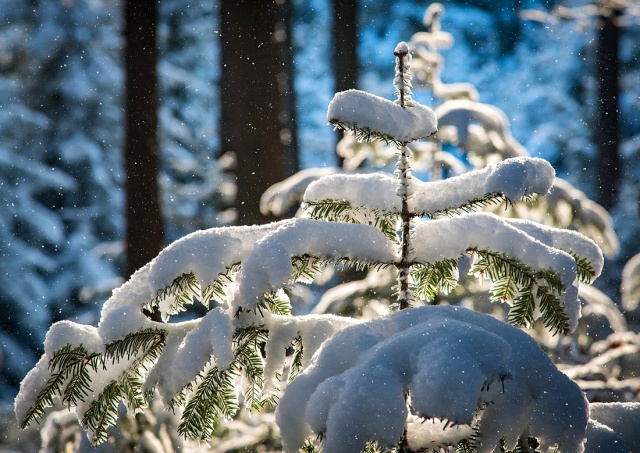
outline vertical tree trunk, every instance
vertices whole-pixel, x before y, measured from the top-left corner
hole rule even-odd
[[[598,98],[598,123],[596,131],[596,138],[599,151],[598,163],[599,175],[599,195],[598,202],[608,210],[614,206],[617,196],[620,171],[619,140],[620,134],[618,105],[619,91],[619,48],[620,30],[616,23],[621,14],[619,9],[606,7],[605,2],[600,2],[601,13],[599,19],[597,58]]]
[[[156,256],[163,246],[163,223],[159,203],[159,192],[157,177],[159,169],[157,127],[158,89],[156,68],[157,56],[156,42],[157,14],[156,2],[146,2],[126,1],[125,6],[125,56],[126,78],[125,122],[126,218],[126,276],[129,276]]]
[[[342,91],[349,89],[356,88],[358,75],[357,52],[357,46],[358,42],[357,33],[357,0],[332,0],[333,22],[332,34],[333,38],[333,53],[332,57],[335,80],[335,92]]]
[[[237,158],[237,195],[236,204],[239,224],[258,224],[272,220],[259,213],[259,201],[262,193],[271,185],[281,181],[297,171],[298,166],[294,103],[292,50],[291,41],[291,0],[262,1],[244,0],[220,0],[222,69],[221,74],[221,152],[233,151]]]
[[[335,82],[335,92],[339,92],[357,87],[358,71],[357,46],[358,42],[357,33],[357,0],[332,0],[332,7],[333,21],[332,32],[333,44],[332,63]],[[342,138],[343,131],[336,131],[338,139]],[[338,157],[340,167],[344,158]]]

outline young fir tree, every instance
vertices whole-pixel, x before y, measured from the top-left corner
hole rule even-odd
[[[40,420],[51,405],[72,408],[94,444],[104,442],[122,401],[131,412],[141,411],[154,396],[181,414],[180,434],[204,441],[214,436],[217,419],[232,419],[241,406],[250,409],[273,408],[281,397],[276,414],[286,451],[315,448],[308,437],[316,434],[325,452],[355,452],[378,447],[407,451],[455,445],[462,451],[522,448],[532,442],[544,447],[557,445],[564,451],[582,451],[589,410],[579,387],[557,370],[528,334],[484,314],[453,307],[410,307],[415,298],[427,298],[457,286],[457,259],[467,254],[474,262],[471,273],[491,281],[494,296],[512,304],[509,321],[525,327],[539,316],[553,333],[569,333],[578,320],[577,282],[588,282],[600,273],[603,257],[597,245],[578,233],[472,211],[477,207],[499,202],[513,203],[546,193],[552,185],[555,171],[542,159],[515,158],[448,180],[426,183],[412,177],[410,142],[431,136],[437,131],[434,111],[411,100],[410,56],[405,42],[396,47],[395,103],[354,89],[337,94],[329,106],[328,121],[364,140],[384,140],[398,147],[396,174],[330,175],[309,186],[304,197],[309,218],[292,219],[262,226],[217,228],[196,232],[173,243],[115,292],[104,306],[98,328],[65,321],[54,324],[46,336],[44,356],[24,380],[14,408],[23,427]],[[368,322],[329,315],[292,316],[286,288],[295,281],[309,281],[326,262],[397,270],[397,312]],[[203,304],[209,311],[203,318],[170,323],[170,318],[187,310],[191,304]],[[161,322],[151,321],[142,310],[160,312]]]

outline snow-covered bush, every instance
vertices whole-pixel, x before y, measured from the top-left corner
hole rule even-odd
[[[452,291],[457,283],[459,258],[467,255],[473,264],[469,273],[491,281],[492,298],[512,304],[508,320],[519,326],[529,326],[539,317],[553,333],[568,333],[576,326],[580,311],[577,286],[598,276],[602,267],[602,254],[595,243],[578,233],[472,211],[489,203],[514,203],[547,193],[555,179],[552,167],[541,159],[517,157],[445,181],[421,182],[412,175],[410,142],[432,136],[437,128],[434,111],[412,100],[409,50],[405,42],[396,46],[395,102],[355,90],[338,93],[329,106],[328,121],[366,140],[380,139],[396,145],[398,156],[395,177],[382,173],[363,175],[330,174],[309,185],[304,196],[307,216],[262,226],[215,228],[196,232],[174,242],[115,291],[104,306],[98,328],[65,321],[54,324],[46,335],[44,355],[24,380],[14,408],[23,427],[41,419],[51,405],[72,408],[94,444],[106,441],[122,401],[131,412],[141,411],[155,397],[181,415],[180,434],[205,441],[213,436],[217,420],[233,418],[240,408],[271,408],[282,397],[276,413],[286,450],[313,449],[308,435],[319,434],[326,452],[357,452],[370,445],[416,449],[455,445],[468,450],[492,451],[499,445],[511,449],[534,438],[543,446],[557,445],[565,451],[582,451],[589,411],[579,387],[558,371],[525,333],[491,317],[460,308],[442,307],[410,308],[419,299],[428,300],[441,291]],[[397,308],[403,311],[368,322],[329,315],[292,315],[286,289],[295,281],[309,281],[322,265],[331,263],[395,270],[397,277]],[[184,314],[192,304],[203,304],[209,312],[201,318],[187,319]],[[160,323],[145,316],[147,312],[160,312]]]

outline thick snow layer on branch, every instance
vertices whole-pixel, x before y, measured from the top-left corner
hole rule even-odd
[[[420,222],[412,232],[412,260],[424,263],[433,263],[446,259],[456,259],[468,249],[473,248],[495,252],[512,256],[535,270],[553,270],[558,273],[565,290],[560,296],[565,308],[571,330],[575,330],[580,314],[580,306],[577,296],[577,288],[574,284],[577,277],[577,270],[574,258],[565,252],[539,241],[507,220],[488,213],[475,213],[456,217]]]
[[[265,387],[267,391],[277,386],[277,378],[276,373],[281,373],[285,363],[287,350],[291,345],[294,339],[299,335],[301,339],[304,353],[302,357],[302,369],[306,368],[315,353],[325,341],[338,331],[348,326],[360,323],[359,319],[330,315],[314,315],[294,316],[266,315],[265,320],[265,326],[269,331],[269,340],[266,346],[266,356],[264,370]]]
[[[410,181],[409,192],[414,195],[409,200],[409,210],[419,214],[428,214],[465,205],[471,200],[481,198],[490,193],[500,193],[512,200],[516,200],[527,194],[546,194],[554,180],[555,172],[548,162],[537,158],[514,158],[474,171],[442,181],[430,182],[422,182],[413,177]],[[395,193],[397,182],[395,178],[386,174],[376,173],[365,175],[350,175],[338,174],[324,177],[310,184],[304,195],[304,202],[311,203],[326,200],[347,201],[354,207],[362,207],[397,213],[401,212],[401,200]]]
[[[502,194],[510,200],[517,200],[525,195],[540,194],[546,194],[551,186],[555,177],[555,172],[549,163],[542,159],[521,157],[506,160],[489,166],[481,170],[474,171],[449,179],[427,183],[418,183],[416,187],[412,189],[414,196],[410,203],[411,209],[417,213],[433,213],[462,205],[475,198],[481,198],[487,194],[495,193]]]
[[[293,223],[287,224],[258,242],[252,254],[245,260],[237,278],[237,289],[232,302],[234,308],[253,309],[258,301],[262,299],[264,293],[283,286],[289,282],[293,272],[292,257],[301,257],[306,255],[322,259],[335,260],[346,258],[362,262],[381,263],[393,263],[396,257],[394,244],[376,228],[368,225],[328,222],[306,219],[298,219]]]
[[[101,337],[107,343],[118,339],[131,332],[157,325],[142,314],[141,308],[150,302],[158,292],[171,284],[174,279],[184,273],[193,272],[203,290],[231,265],[242,262],[253,248],[258,240],[281,226],[294,223],[293,219],[261,226],[252,226],[217,228],[194,232],[176,241],[166,248],[153,260],[135,273],[128,282],[114,291],[112,296],[103,307],[99,328]]]
[[[386,173],[374,173],[370,174],[355,174],[351,175],[339,174],[323,177],[310,184],[305,192],[303,200],[307,204],[326,200],[347,201],[353,207],[364,207],[374,210],[399,213],[401,209],[401,200],[395,193],[397,182],[396,178]]]
[[[431,136],[437,131],[437,122],[434,112],[426,106],[413,102],[407,108],[403,108],[391,101],[359,90],[347,90],[336,94],[328,106],[327,119],[330,123],[339,123],[349,129],[366,129],[379,135],[386,136],[402,143],[406,143]]]
[[[34,402],[36,397],[51,376],[51,371],[49,367],[50,362],[56,352],[67,345],[77,346],[81,344],[89,354],[104,352],[105,346],[98,334],[98,330],[94,327],[75,323],[68,321],[61,321],[54,324],[47,333],[45,341],[45,352],[37,364],[27,375],[21,383],[20,391],[15,400],[15,411],[17,419],[21,421],[30,407]]]
[[[583,235],[575,231],[551,227],[527,220],[521,219],[504,219],[507,223],[523,231],[534,238],[550,246],[576,255],[581,258],[587,259],[592,266],[594,274],[592,277],[595,278],[601,274],[604,263],[602,251],[595,242]]]
[[[594,421],[609,428],[612,435],[607,437],[612,437],[616,440],[621,439],[626,449],[620,451],[625,451],[636,452],[640,451],[640,431],[638,428],[640,425],[640,403],[594,403],[590,405],[590,418]],[[593,439],[589,436],[586,446],[586,452],[591,452],[604,451],[600,445]]]
[[[232,341],[233,329],[231,318],[220,308],[216,308],[199,320],[180,323],[183,328],[170,334],[165,348],[162,355],[150,373],[145,386],[152,389],[158,383],[158,390],[165,401],[169,401],[189,383],[204,369],[206,364],[212,361],[221,370],[226,369],[233,359]]]
[[[45,341],[45,354],[52,357],[55,352],[67,345],[81,345],[90,353],[100,353],[104,352],[105,346],[98,334],[98,329],[92,326],[80,324],[65,320],[53,324],[47,333]]]
[[[284,180],[268,188],[261,197],[260,204],[260,211],[265,215],[283,216],[286,212],[294,203],[299,201],[309,184],[321,177],[341,172],[340,169],[332,167],[325,167],[321,168],[309,168],[301,171]]]
[[[323,345],[307,370],[289,385],[280,401],[276,414],[286,452],[295,451],[303,444],[305,437],[314,433],[324,433],[324,451],[345,453],[362,451],[367,439],[376,439],[385,447],[395,444],[402,434],[408,414],[404,396],[407,391],[418,416],[466,424],[477,423],[477,442],[480,452],[492,452],[504,435],[507,448],[513,448],[519,436],[526,432],[540,440],[543,450],[557,443],[562,451],[581,452],[587,423],[587,404],[579,387],[557,369],[529,335],[490,316],[455,307],[424,307],[405,310],[342,330]],[[414,437],[411,448],[416,449],[446,444],[451,437],[447,431],[433,431],[434,438]]]
[[[618,252],[619,248],[619,242],[616,233],[613,228],[613,221],[610,215],[602,206],[587,198],[585,194],[571,185],[570,183],[560,178],[556,178],[553,185],[545,199],[553,214],[561,218],[561,211],[568,206],[570,209],[570,215],[575,219],[573,223],[579,225],[578,229],[586,234],[590,237],[601,247],[605,254],[612,256]]]

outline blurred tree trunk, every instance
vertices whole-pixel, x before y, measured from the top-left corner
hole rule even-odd
[[[596,139],[599,150],[598,160],[599,176],[599,195],[598,202],[608,210],[612,208],[616,202],[620,175],[620,160],[619,149],[620,133],[618,103],[620,90],[619,83],[620,62],[619,55],[620,29],[617,22],[622,14],[621,10],[608,1],[601,1],[598,28],[597,61],[598,97],[598,128],[596,132]]]
[[[233,151],[237,159],[236,179],[237,187],[236,206],[239,224],[259,224],[272,220],[262,215],[259,210],[259,201],[262,194],[268,187],[295,173],[298,167],[293,80],[293,51],[291,43],[291,28],[292,0],[261,1],[247,0],[220,0],[222,66],[220,84],[221,106],[221,152]]]
[[[126,277],[130,276],[138,269],[157,256],[163,245],[163,224],[159,202],[158,173],[159,169],[157,128],[158,88],[156,68],[157,58],[156,36],[158,12],[156,2],[148,2],[126,1],[125,6],[125,65],[126,69],[125,96],[125,161],[126,179],[125,183],[126,199]]]
[[[356,88],[357,84],[358,72],[357,46],[358,42],[357,33],[357,0],[332,0],[333,22],[332,34],[333,38],[333,53],[332,58],[336,92]]]
[[[357,0],[332,0],[332,33],[333,45],[332,62],[335,84],[335,92],[357,88],[358,70],[357,47],[358,42],[357,31]],[[340,140],[343,135],[343,131],[336,131],[337,139]],[[343,162],[343,157],[338,157],[339,165],[342,166]]]

